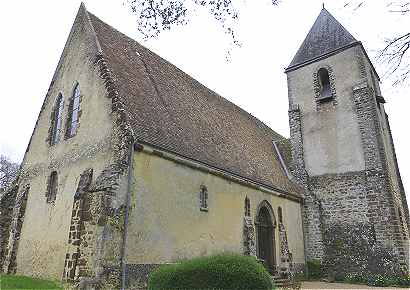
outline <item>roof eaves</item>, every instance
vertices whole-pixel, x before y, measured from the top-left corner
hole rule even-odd
[[[286,68],[285,69],[285,73],[287,73],[308,65],[315,62],[319,61],[334,55],[338,53],[353,47],[357,45],[362,45],[361,41],[357,41],[336,49],[325,53],[314,58],[307,60],[303,62],[292,65]]]
[[[194,158],[189,157],[163,147],[159,145],[148,142],[144,140],[138,140],[133,144],[138,144],[147,145],[160,150],[166,152],[170,153],[176,156],[179,156],[185,159],[207,166],[207,167],[215,169],[219,171],[228,173],[230,175],[235,176],[248,181],[257,185],[264,187],[282,194],[283,197],[293,199],[291,200],[301,201],[302,197],[296,193],[292,193],[286,190],[269,185],[259,181],[257,181],[248,177],[243,176],[237,173],[215,166]],[[294,183],[293,181],[288,181],[295,185],[300,190],[304,190],[299,185]]]

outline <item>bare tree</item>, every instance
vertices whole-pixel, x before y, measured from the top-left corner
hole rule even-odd
[[[206,9],[209,13],[222,27],[225,33],[229,35],[234,45],[240,46],[240,42],[237,37],[235,31],[235,24],[239,17],[239,13],[234,4],[235,0],[127,0],[126,3],[138,19],[138,31],[146,38],[155,37],[163,31],[168,30],[173,26],[184,25],[188,23],[197,8]],[[281,0],[264,0],[270,2],[274,5],[278,5]]]
[[[408,81],[410,77],[410,26],[407,31],[407,32],[387,37],[384,41],[385,44],[383,48],[379,50],[378,58],[384,66],[385,70],[385,76],[392,78],[394,86]],[[386,8],[388,12],[397,14],[400,17],[410,17],[410,0],[394,0],[396,1],[386,0]],[[350,7],[355,10],[365,7],[368,5],[370,10],[371,1],[349,1],[343,6]]]
[[[10,159],[3,155],[0,155],[0,190],[5,190],[17,177],[19,168],[19,164],[12,162]]]

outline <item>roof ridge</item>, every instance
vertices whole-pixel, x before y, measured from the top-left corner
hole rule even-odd
[[[95,39],[98,51],[101,53],[102,53],[102,49],[96,32],[92,22],[88,11],[85,6],[84,2],[81,2],[80,6],[80,10],[83,9],[84,11],[84,13],[88,23],[89,23],[92,31],[92,34]]]

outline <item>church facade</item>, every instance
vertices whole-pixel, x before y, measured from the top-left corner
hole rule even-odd
[[[349,240],[369,241],[363,247],[367,264],[382,255],[392,262],[382,268],[386,271],[405,272],[408,268],[409,215],[382,96],[378,84],[378,77],[361,43],[356,41],[324,8],[288,69],[290,139],[281,136],[257,119],[207,88],[168,62],[89,13],[82,3],[45,99],[23,160],[18,181],[0,198],[0,266],[3,272],[81,283],[85,287],[136,287],[144,284],[150,271],[159,265],[199,256],[230,252],[255,256],[276,277],[304,271],[307,261],[319,260],[336,274],[355,255]],[[348,268],[348,272],[358,271],[359,266]]]

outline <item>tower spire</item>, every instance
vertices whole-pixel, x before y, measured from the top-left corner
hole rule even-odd
[[[324,2],[322,2],[323,8],[312,27],[288,68],[290,68],[308,62],[332,52],[342,49],[357,43],[359,42],[324,8]]]

